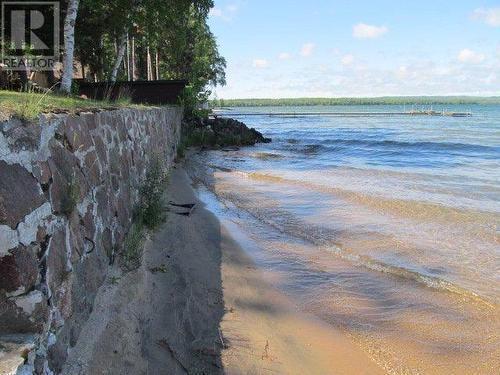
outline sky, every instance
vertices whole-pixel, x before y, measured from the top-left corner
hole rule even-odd
[[[366,97],[390,95],[500,95],[500,0],[467,1],[461,0],[364,0],[215,0],[215,7],[210,11],[209,24],[218,42],[220,51],[227,61],[227,86],[214,89],[216,97],[225,99],[236,98],[343,97]]]

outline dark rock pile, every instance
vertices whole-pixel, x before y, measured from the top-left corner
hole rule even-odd
[[[252,146],[258,143],[270,143],[272,140],[263,136],[262,134],[253,128],[250,128],[241,122],[230,118],[218,118],[202,119],[198,118],[194,119],[185,119],[183,126],[183,146],[187,147],[192,146],[196,146],[204,148],[218,148],[230,146]]]
[[[216,134],[217,138],[224,139],[233,139],[237,145],[254,145],[257,143],[271,143],[271,138],[266,138],[259,132],[253,128],[249,128],[242,122],[229,118],[215,118],[207,120],[207,124],[212,130]]]

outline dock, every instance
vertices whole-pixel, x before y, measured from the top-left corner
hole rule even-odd
[[[304,117],[373,117],[382,116],[380,117],[389,116],[434,116],[457,117],[470,117],[473,115],[471,111],[463,112],[454,112],[429,110],[419,111],[411,110],[413,111],[375,112],[246,112],[214,111],[213,116],[216,117],[235,117],[254,116],[277,117],[293,118]]]

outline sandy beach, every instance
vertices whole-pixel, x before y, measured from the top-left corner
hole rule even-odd
[[[219,222],[196,198],[189,179],[181,166],[171,172],[167,201],[198,204],[190,217],[178,215],[183,209],[171,208],[166,222],[146,243],[141,268],[125,274],[116,264],[98,295],[95,308],[79,340],[70,352],[64,373],[69,374],[202,374],[267,374],[373,374],[382,373],[381,369],[344,334],[297,310],[292,301],[264,281],[260,271]]]

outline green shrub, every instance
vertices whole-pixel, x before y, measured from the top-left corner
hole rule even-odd
[[[141,262],[143,244],[145,236],[144,228],[141,223],[133,223],[125,239],[124,245],[123,264],[127,270],[131,270],[136,269],[140,266]]]
[[[217,137],[214,133],[210,128],[192,128],[190,129],[185,129],[178,146],[177,151],[177,158],[180,159],[185,156],[185,152],[187,148],[192,147],[213,148],[219,144]]]
[[[148,168],[145,179],[139,189],[139,200],[134,213],[133,219],[133,223],[125,239],[123,255],[123,265],[128,271],[136,269],[140,266],[141,262],[143,243],[147,230],[152,230],[156,228],[165,221],[165,214],[166,210],[164,196],[167,180],[167,176],[164,165],[160,157],[156,156],[152,158]]]
[[[181,159],[185,157],[185,152],[187,147],[184,141],[183,142],[182,138],[177,147],[177,159]]]
[[[138,221],[149,229],[154,229],[164,221],[165,217],[165,209],[164,194],[166,186],[167,177],[164,164],[159,157],[154,157],[151,161],[150,165],[146,174],[146,177],[139,191]]]
[[[79,199],[80,193],[80,188],[78,184],[75,180],[74,175],[67,184],[65,193],[62,197],[61,204],[61,209],[62,213],[69,217],[72,214],[76,207]]]

